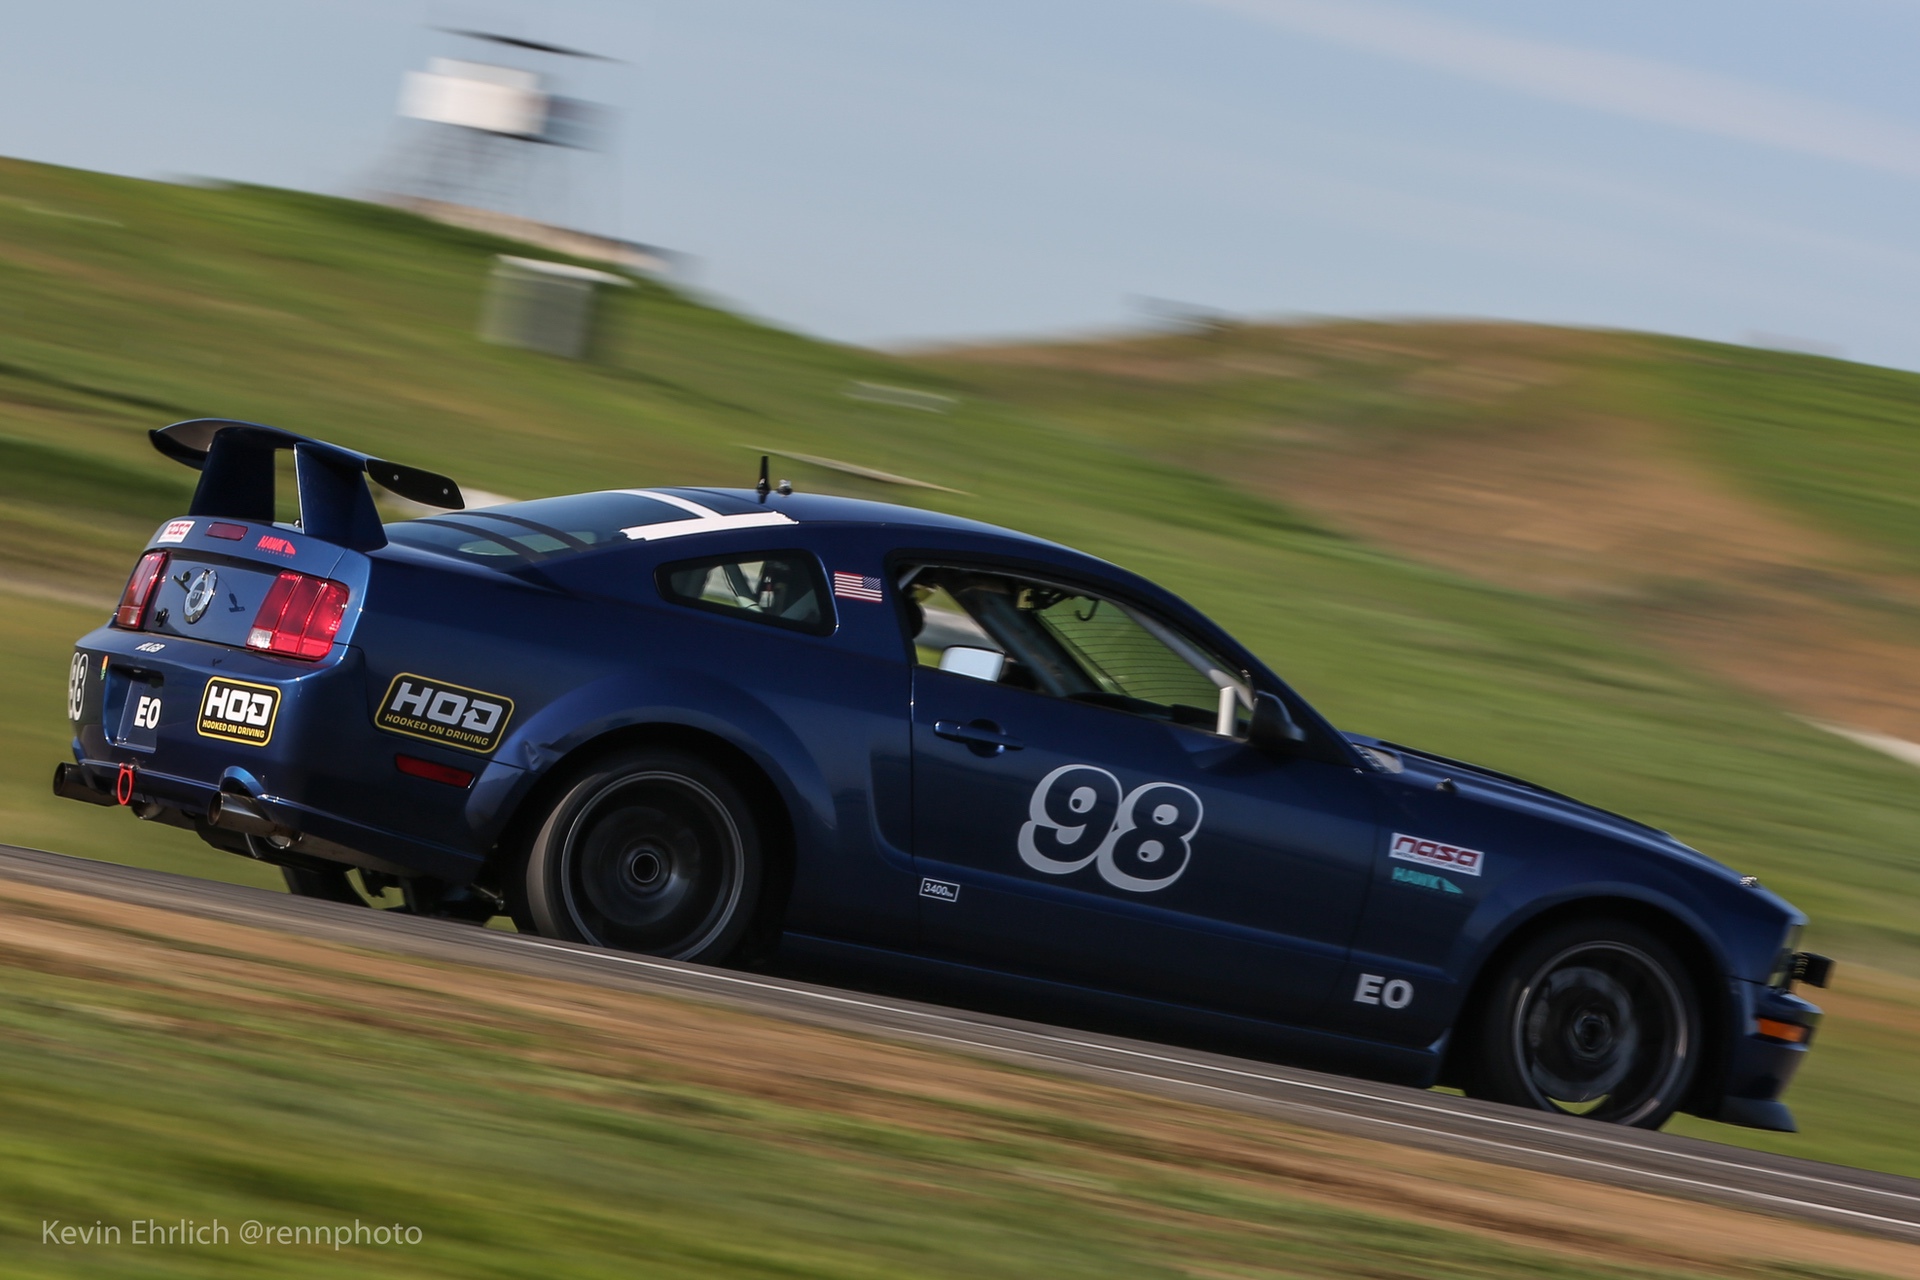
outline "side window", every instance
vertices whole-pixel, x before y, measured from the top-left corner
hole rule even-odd
[[[909,571],[904,583],[917,662],[949,672],[1233,735],[1243,732],[1252,698],[1244,674],[1158,618],[1120,602],[1072,588],[996,572],[922,565]]]
[[[746,617],[773,625],[820,634],[830,633],[834,625],[826,603],[825,577],[812,556],[796,552],[769,552],[681,561],[659,567],[655,574],[660,591],[668,600],[707,610]]]

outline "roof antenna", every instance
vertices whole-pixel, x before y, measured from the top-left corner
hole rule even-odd
[[[769,485],[769,455],[762,455],[758,479],[755,489],[759,503],[764,504],[771,491],[784,497],[792,494],[793,488],[790,482],[784,478],[776,485]]]

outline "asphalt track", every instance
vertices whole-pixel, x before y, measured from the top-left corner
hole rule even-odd
[[[1303,1125],[1602,1183],[1810,1220],[1920,1243],[1920,1180],[1744,1150],[1672,1135],[1621,1129],[1439,1094],[750,974],[631,955],[440,921],[302,899],[279,893],[0,845],[0,878],[393,953],[568,981],[712,1002],[772,1016],[1002,1060],[1140,1092],[1280,1118]]]

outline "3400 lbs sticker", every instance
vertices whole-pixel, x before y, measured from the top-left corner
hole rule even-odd
[[[409,673],[395,676],[382,700],[374,721],[382,729],[482,754],[493,752],[500,742],[513,711],[512,699]]]

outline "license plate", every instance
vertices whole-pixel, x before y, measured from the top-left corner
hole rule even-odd
[[[153,750],[157,744],[157,733],[162,711],[161,686],[133,682],[128,688],[119,731],[116,737],[116,745],[137,749]]]

